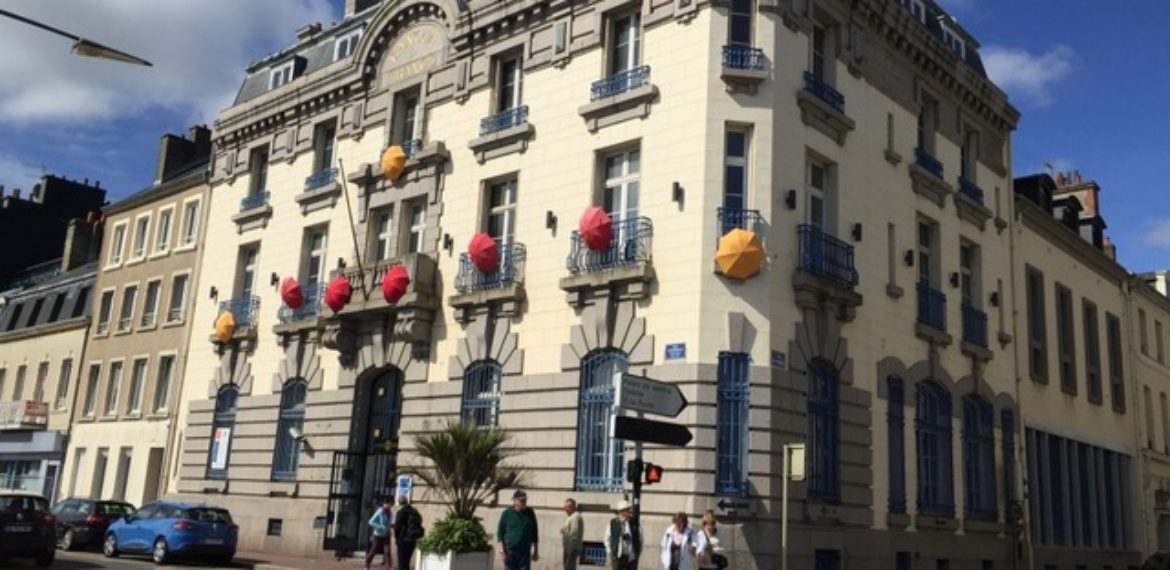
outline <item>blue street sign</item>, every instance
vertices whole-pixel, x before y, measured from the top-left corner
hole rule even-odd
[[[786,353],[779,351],[772,350],[771,353],[771,365],[779,369],[786,369]]]
[[[677,360],[686,358],[686,343],[675,343],[665,345],[665,360]]]

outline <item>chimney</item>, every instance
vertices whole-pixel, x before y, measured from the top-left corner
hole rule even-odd
[[[160,183],[170,178],[201,158],[210,156],[211,147],[210,132],[205,126],[193,126],[189,131],[189,138],[167,133],[161,137],[159,154],[157,158],[155,184]]]
[[[79,219],[72,219],[68,224],[61,261],[61,272],[67,272],[97,258],[98,254],[96,245],[100,243],[100,231],[95,225],[87,223]]]
[[[1104,236],[1104,254],[1112,260],[1116,261],[1116,246],[1108,236]]]
[[[303,40],[314,36],[318,34],[322,31],[322,24],[318,22],[310,24],[298,29],[296,33],[298,40]]]

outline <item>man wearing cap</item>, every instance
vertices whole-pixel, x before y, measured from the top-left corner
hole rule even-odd
[[[513,508],[507,509],[501,514],[497,530],[498,554],[506,570],[530,570],[532,561],[539,561],[538,546],[539,539],[537,521],[534,512],[526,507],[527,495],[523,490],[517,490],[513,495]]]
[[[619,515],[610,520],[608,535],[605,544],[608,558],[612,561],[613,570],[636,570],[638,561],[642,548],[642,540],[640,530],[632,520],[632,509],[630,503],[623,500],[616,505],[615,510]]]

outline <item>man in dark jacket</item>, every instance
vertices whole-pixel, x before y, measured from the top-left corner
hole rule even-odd
[[[532,562],[539,560],[538,545],[539,541],[537,520],[533,511],[526,506],[527,496],[523,490],[517,490],[513,496],[513,508],[506,509],[501,515],[497,530],[498,554],[506,570],[530,570]]]
[[[401,494],[398,498],[399,509],[394,520],[394,535],[398,558],[398,570],[408,570],[410,566],[410,561],[416,548],[418,540],[422,538],[424,532],[421,515],[414,507],[410,505],[408,497]]]

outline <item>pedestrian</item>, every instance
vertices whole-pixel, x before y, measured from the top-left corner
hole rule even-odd
[[[365,558],[364,569],[369,570],[372,561],[378,553],[382,553],[385,570],[392,570],[392,559],[390,548],[391,515],[393,504],[392,498],[388,496],[383,499],[383,505],[373,515],[367,523],[371,528],[371,535],[370,544]]]
[[[617,516],[610,520],[606,543],[607,556],[611,561],[613,570],[637,570],[638,560],[642,550],[642,536],[639,526],[632,521],[632,509],[630,504],[623,500],[618,503],[615,508]]]
[[[661,545],[661,558],[663,570],[695,570],[695,557],[697,549],[697,541],[693,531],[688,524],[686,513],[679,512],[673,516],[672,523],[664,533]]]
[[[564,501],[563,508],[566,515],[565,523],[561,529],[563,550],[563,570],[576,570],[579,560],[583,553],[584,521],[577,509],[577,504],[574,499],[569,498]]]
[[[530,570],[532,562],[539,561],[539,540],[537,519],[533,511],[527,508],[527,494],[522,490],[517,490],[513,495],[513,507],[505,510],[500,516],[497,532],[498,554],[506,570]]]
[[[410,562],[418,542],[425,534],[421,515],[410,503],[409,498],[405,495],[399,495],[398,500],[399,508],[394,519],[394,537],[398,559],[398,570],[409,570]]]
[[[722,554],[723,550],[720,539],[717,534],[718,531],[714,511],[707,509],[702,520],[702,528],[697,537],[698,542],[696,559],[699,570],[720,570],[727,567],[728,563],[726,557]]]

